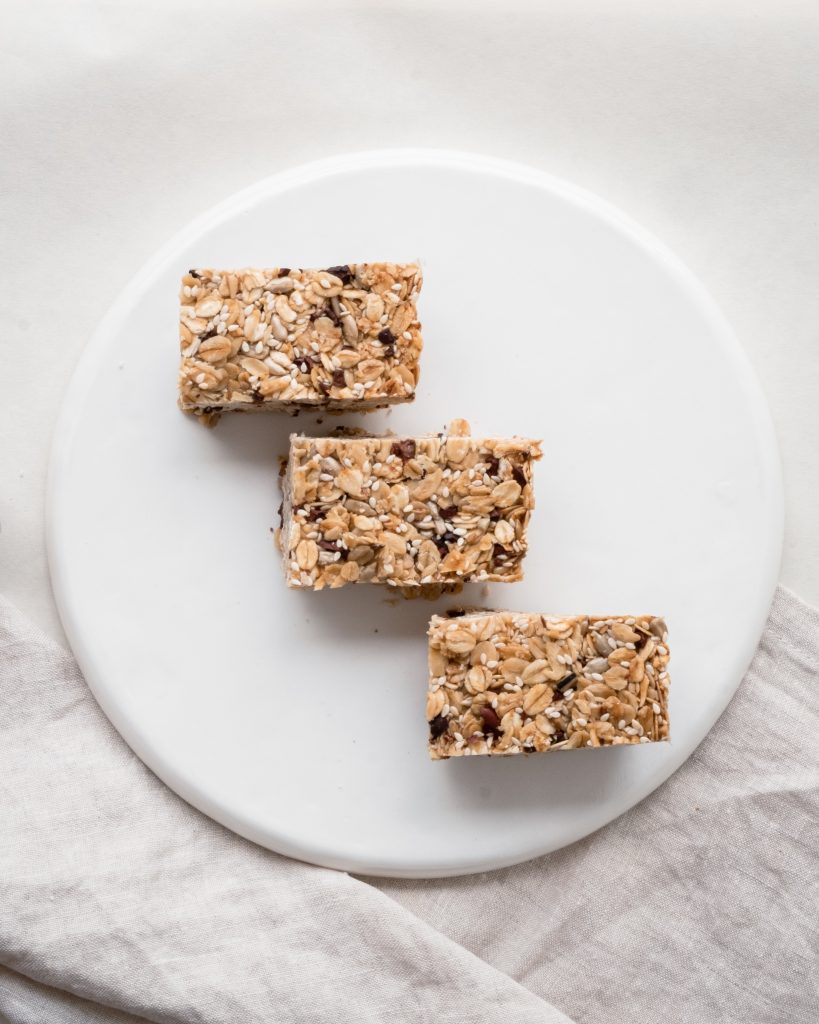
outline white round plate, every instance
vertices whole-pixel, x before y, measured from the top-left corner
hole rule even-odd
[[[774,435],[759,387],[730,329],[700,285],[660,243],[598,198],[529,168],[475,156],[427,151],[393,151],[332,159],[267,179],[206,214],[168,244],[118,298],[87,349],[67,395],[56,435],[50,477],[48,541],[54,589],[68,638],[96,698],[132,749],[178,794],[213,818],[266,847],[319,864],[385,876],[441,876],[501,867],[561,847],[608,823],[651,792],[691,754],[727,704],[752,657],[776,583],[782,540],[782,490]],[[470,420],[475,434],[520,434],[544,439],[545,457],[535,470],[536,505],[523,584],[468,588],[460,599],[403,601],[382,588],[362,586],[318,594],[286,591],[270,532],[279,502],[278,462],[292,430],[327,431],[341,421],[406,435],[439,430],[456,415]],[[211,431],[176,409],[178,278],[189,266],[326,265],[365,260],[420,258],[426,278],[419,306],[426,341],[417,401],[391,412],[342,419],[228,415]],[[426,624],[431,613],[460,602],[553,613],[664,613],[672,647],[671,743],[547,756],[429,762],[425,746]]]

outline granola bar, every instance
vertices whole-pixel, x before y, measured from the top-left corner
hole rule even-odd
[[[456,618],[433,616],[429,630],[429,683],[426,712],[429,726],[429,755],[434,759],[471,755],[507,755],[531,752],[654,742],[668,740],[668,638],[664,620],[650,615],[632,616],[552,618],[536,614],[503,611],[465,613]]]
[[[384,583],[403,588],[456,585],[468,581],[514,581],[522,578],[521,563],[527,548],[527,527],[533,505],[532,462],[541,456],[539,442],[524,439],[470,438],[468,424],[460,420],[453,423],[448,433],[414,438],[337,436],[320,438],[291,435],[283,502],[281,539],[287,583],[290,587],[320,589],[358,582]]]
[[[414,399],[422,341],[415,303],[423,281],[418,264],[364,263],[313,270],[281,268],[237,270],[192,269],[182,277],[180,324],[181,365],[179,375],[180,407],[213,423],[223,411],[293,410],[305,406],[362,411]]]

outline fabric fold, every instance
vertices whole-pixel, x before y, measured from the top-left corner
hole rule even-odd
[[[114,1011],[162,1024],[229,1024],[278,1021],[366,1024],[431,1021],[442,1024],[519,1020],[566,1024],[564,1014],[418,919],[370,885],[345,874],[302,864],[263,850],[204,817],[173,794],[137,759],[100,711],[72,658],[42,635],[6,602],[0,602],[0,795],[3,826],[0,837],[0,963],[10,970],[0,988],[0,1011],[15,1019],[9,1007],[32,992],[52,1003],[47,1019],[55,1024],[83,1019],[80,999]],[[59,1017],[54,1007],[60,989],[78,998]],[[48,989],[24,986],[24,978]]]
[[[375,879],[371,882],[418,916],[537,993],[546,995],[576,1020],[589,1024],[624,1024],[639,1020],[683,1024],[719,1021],[723,1024],[815,1024],[819,1019],[819,678],[819,613],[779,587],[754,660],[729,707],[694,754],[662,787],[605,829],[549,856],[480,877],[417,881]]]

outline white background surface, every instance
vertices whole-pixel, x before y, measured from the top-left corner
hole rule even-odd
[[[243,834],[280,852],[357,872],[421,877],[485,870],[530,858],[578,839],[633,806],[681,764],[724,710],[754,654],[774,590],[782,543],[782,498],[778,459],[764,400],[733,336],[695,282],[649,237],[590,195],[512,163],[419,150],[382,152],[321,162],[267,180],[231,200],[168,245],[115,305],[84,355],[59,421],[47,522],[52,583],[72,649],[100,705],[139,756],[186,800]],[[158,324],[174,322],[179,274],[190,265],[264,263],[271,237],[295,265],[322,265],[340,251],[418,253],[423,261],[424,371],[414,404],[367,417],[367,428],[405,435],[451,419],[454,401],[477,435],[546,437],[522,583],[466,587],[459,602],[525,610],[652,608],[672,622],[675,684],[669,701],[674,743],[653,745],[638,756],[622,750],[555,758],[430,762],[422,711],[428,618],[454,602],[394,601],[378,586],[318,595],[287,591],[268,534],[278,499],[275,466],[294,424],[285,417],[228,417],[212,432],[181,416],[175,405],[174,354]],[[498,283],[507,277],[507,246],[520,256],[515,289],[486,302],[477,295],[474,267]],[[381,223],[380,208],[401,195],[404,215]],[[298,428],[313,434],[316,417],[303,411]],[[515,302],[546,289],[548,303]],[[690,417],[690,392],[698,392],[698,416]],[[453,309],[452,295],[469,297],[469,305]],[[298,786],[270,786],[284,777],[298,778]],[[497,358],[497,338],[513,341]],[[309,743],[296,723],[309,720]]]
[[[275,4],[270,2],[6,3],[0,5],[3,27],[0,75],[2,362],[0,424],[0,589],[55,636],[61,635],[48,584],[43,538],[44,479],[51,432],[63,391],[79,353],[112,299],[156,248],[200,211],[259,178],[302,161],[352,150],[407,144],[461,148],[525,161],[586,186],[624,209],[678,252],[711,291],[735,328],[767,392],[782,449],[787,497],[787,527],[782,580],[808,600],[819,604],[819,412],[817,408],[819,325],[819,127],[819,10],[811,3],[639,3],[634,0],[503,5],[484,3]]]

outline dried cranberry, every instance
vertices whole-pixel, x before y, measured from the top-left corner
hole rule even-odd
[[[340,265],[327,268],[326,272],[340,279],[343,284],[349,284],[352,279],[352,272],[349,265]]]
[[[430,735],[433,740],[437,739],[447,731],[448,721],[443,715],[438,715],[429,722]]]
[[[405,461],[409,460],[415,457],[416,453],[416,443],[411,438],[392,443],[391,450],[391,454],[401,457]]]
[[[478,710],[483,720],[484,727],[484,731],[493,733],[499,730],[501,722],[496,710],[490,706],[486,705],[482,705]]]

